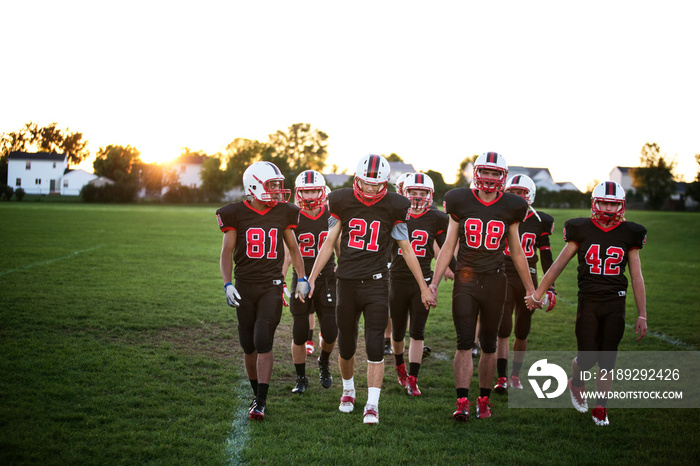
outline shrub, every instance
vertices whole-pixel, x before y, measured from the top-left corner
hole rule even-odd
[[[15,190],[15,196],[17,201],[22,201],[24,197],[26,194],[25,190],[22,188],[20,187]]]
[[[14,191],[14,189],[8,185],[2,184],[0,186],[0,197],[8,201],[10,200],[13,195]]]

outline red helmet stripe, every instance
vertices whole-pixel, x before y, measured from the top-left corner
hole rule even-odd
[[[415,179],[416,183],[420,184],[424,184],[424,175],[419,173],[415,175]]]
[[[378,172],[379,168],[380,160],[379,156],[375,155],[371,155],[368,161],[367,177],[372,178],[378,178]]]
[[[608,181],[607,183],[606,181],[605,192],[606,196],[615,196],[616,192],[616,185],[614,182]]]
[[[310,184],[312,184],[314,181],[314,174],[311,170],[305,172],[305,183]]]
[[[487,163],[489,163],[496,164],[497,162],[498,154],[495,152],[491,152],[487,153]]]
[[[520,184],[520,181],[521,175],[517,175],[513,178],[512,183],[513,184]]]

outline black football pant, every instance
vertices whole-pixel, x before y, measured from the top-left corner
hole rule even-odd
[[[251,354],[256,351],[260,353],[266,353],[272,350],[275,331],[281,319],[283,305],[282,300],[282,283],[267,282],[263,283],[255,283],[236,280],[234,285],[241,296],[240,304],[236,311],[238,323],[238,332],[240,345],[246,354]]]
[[[355,355],[357,343],[360,316],[364,316],[366,349],[368,361],[377,362],[383,361],[384,353],[384,332],[388,323],[388,279],[383,278],[376,280],[351,280],[337,279],[337,295],[336,318],[338,330],[338,347],[340,356],[344,359],[349,360]]]
[[[293,341],[295,345],[302,345],[307,341],[309,332],[309,314],[316,312],[319,323],[320,331],[324,341],[331,344],[335,342],[338,334],[335,315],[336,299],[336,279],[332,270],[329,274],[323,273],[319,275],[315,282],[315,289],[314,294],[311,298],[307,298],[304,303],[294,297],[296,291],[297,277],[294,272],[292,280],[290,310],[293,317]]]

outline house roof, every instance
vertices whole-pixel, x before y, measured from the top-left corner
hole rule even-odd
[[[540,167],[535,167],[513,166],[508,166],[508,172],[509,176],[517,174],[524,174],[532,178],[533,178],[538,174],[544,171],[551,179],[551,174],[548,168]]]
[[[344,184],[352,175],[346,174],[340,173],[342,174],[323,174],[324,178],[327,184],[331,186],[340,186]]]
[[[29,153],[18,151],[12,151],[8,156],[8,160],[22,160],[35,161],[39,160],[48,161],[64,161],[67,157],[63,154],[51,153],[43,152],[33,153]]]
[[[171,162],[174,164],[202,164],[206,156],[200,155],[184,155],[176,158]]]
[[[388,162],[390,167],[391,172],[413,173],[417,171],[416,170],[412,164],[408,164],[403,162]]]
[[[622,174],[628,174],[630,170],[634,169],[636,167],[627,167],[615,166],[611,172],[615,170],[615,169],[619,170]]]

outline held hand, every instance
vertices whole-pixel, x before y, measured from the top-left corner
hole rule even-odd
[[[543,304],[541,300],[537,300],[534,298],[534,294],[530,295],[525,296],[525,302],[526,306],[529,310],[533,311],[539,308],[542,308]]]
[[[288,298],[292,297],[291,296],[291,295],[285,282],[283,285],[283,293],[282,298],[284,307],[289,307],[289,302]]]
[[[430,291],[437,297],[438,291],[438,287],[436,284],[432,283],[429,286]]]
[[[235,287],[230,283],[226,283],[224,286],[227,302],[228,305],[232,307],[238,307],[240,304],[241,297]]]
[[[555,307],[556,303],[556,293],[553,289],[549,289],[546,293],[543,300],[543,307],[545,307],[545,312],[549,312]]]
[[[642,339],[645,335],[647,332],[647,322],[645,317],[638,317],[637,320],[635,328],[635,334],[639,334],[638,338],[636,340],[638,341]]]
[[[452,272],[449,268],[445,271],[444,275],[444,279],[447,280],[454,280],[454,272]]]
[[[432,307],[436,307],[437,301],[436,295],[429,286],[421,292],[421,300],[426,310],[428,310]]]
[[[298,279],[296,290],[296,295],[295,293],[296,298],[300,300],[302,303],[305,302],[305,298],[309,295],[311,289],[310,284],[306,276]]]

